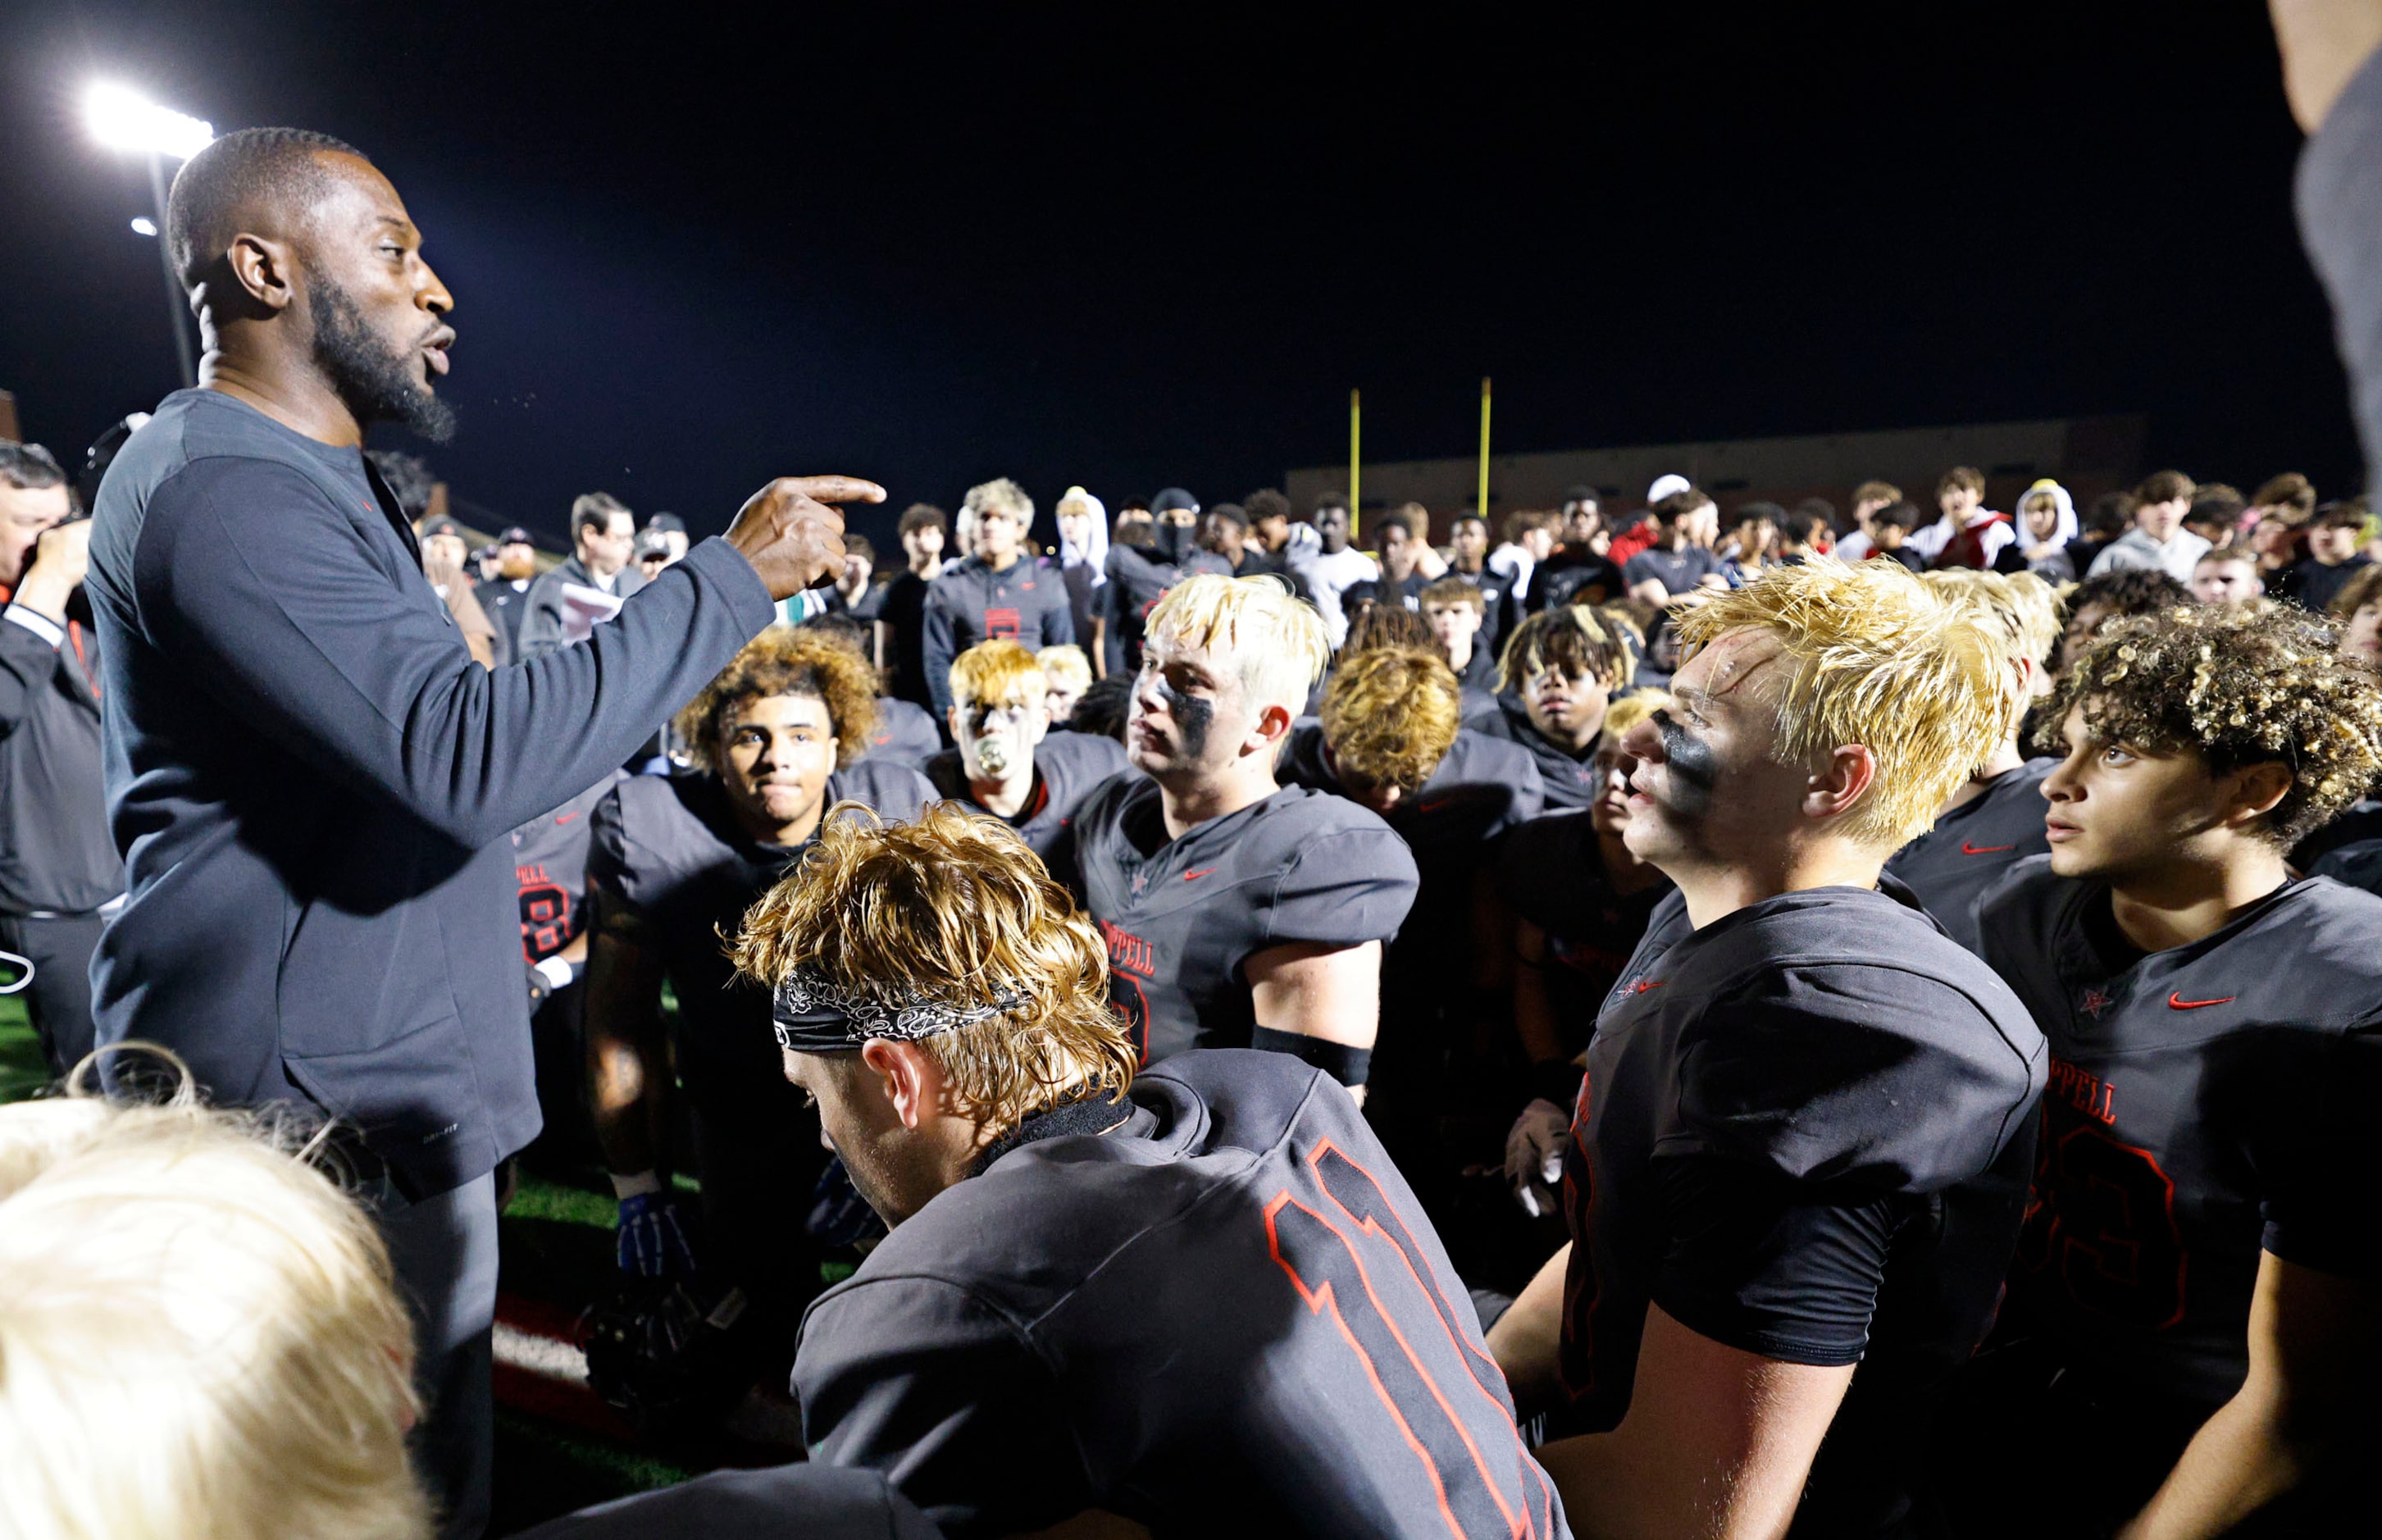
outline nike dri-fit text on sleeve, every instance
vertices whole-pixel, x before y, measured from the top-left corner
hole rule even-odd
[[[100,1041],[151,1040],[175,1049],[220,1102],[309,1102],[350,1122],[415,1193],[441,1192],[484,1173],[537,1132],[509,831],[593,785],[715,673],[774,614],[767,589],[745,559],[720,540],[704,541],[580,647],[493,673],[473,662],[449,615],[422,573],[411,529],[356,450],[318,444],[219,392],[189,389],[169,397],[117,459],[97,499],[89,587],[104,644],[105,762],[114,832],[128,859],[129,898],[92,966]]]

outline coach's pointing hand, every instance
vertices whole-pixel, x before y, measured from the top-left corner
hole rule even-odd
[[[882,502],[885,489],[870,481],[839,475],[778,478],[748,499],[727,533],[726,539],[751,561],[774,598],[782,599],[841,573],[844,561],[842,516],[830,505],[851,502]]]

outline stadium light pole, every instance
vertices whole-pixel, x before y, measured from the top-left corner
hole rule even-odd
[[[211,124],[152,104],[125,87],[101,82],[91,87],[85,97],[86,124],[96,141],[111,148],[145,154],[155,208],[155,233],[169,303],[169,315],[184,387],[195,385],[195,355],[190,334],[187,302],[166,240],[167,190],[165,159],[187,160],[215,138]]]

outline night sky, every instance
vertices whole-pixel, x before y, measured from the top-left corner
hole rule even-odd
[[[950,508],[972,481],[1013,474],[1047,507],[1073,481],[1111,499],[1181,483],[1212,503],[1344,454],[1346,389],[1366,390],[1368,460],[1470,453],[1480,376],[1497,377],[1498,449],[1514,451],[2140,410],[2151,413],[2153,460],[2243,486],[2291,467],[2348,492],[2356,459],[2327,314],[2290,216],[2297,147],[2262,5],[1777,6],[1749,19],[1701,6],[1572,6],[1568,21],[1468,6],[1461,21],[1283,6],[1228,19],[1212,7],[789,6],[102,3],[16,5],[0,24],[0,384],[18,392],[28,433],[67,454],[175,383],[155,246],[127,228],[149,203],[144,171],[84,137],[80,87],[111,77],[216,125],[298,124],[349,139],[392,176],[458,302],[451,399],[462,431],[431,458],[460,496],[503,517],[559,532],[573,494],[598,487],[710,532],[769,474],[849,471]]]

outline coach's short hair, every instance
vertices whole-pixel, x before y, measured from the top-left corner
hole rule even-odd
[[[172,266],[186,289],[195,289],[205,279],[208,268],[223,258],[245,215],[261,201],[301,197],[327,183],[331,175],[316,158],[323,154],[340,154],[368,160],[354,147],[326,134],[290,128],[256,128],[236,130],[214,140],[180,166],[169,194],[165,236]]]
[[[1168,591],[1147,618],[1146,635],[1151,639],[1170,635],[1188,645],[1229,655],[1246,690],[1260,704],[1283,705],[1296,713],[1332,659],[1326,625],[1313,606],[1295,597],[1286,582],[1272,576],[1231,577],[1205,573],[1185,579]]]
[[[970,487],[965,496],[962,511],[980,518],[988,510],[1005,512],[1018,524],[1021,533],[1031,528],[1035,512],[1035,504],[1020,485],[1006,476]]]
[[[949,671],[949,687],[953,704],[964,707],[971,704],[1041,706],[1048,692],[1049,681],[1034,653],[1013,639],[993,639],[973,646],[958,655]]]
[[[9,1473],[0,1485],[0,1533],[45,1536],[155,1535],[291,1540],[318,1536],[419,1540],[432,1533],[429,1501],[409,1470],[404,1435],[421,1410],[411,1385],[413,1337],[381,1236],[361,1207],[298,1153],[298,1140],[261,1119],[203,1109],[185,1076],[180,1092],[164,1105],[117,1105],[83,1093],[0,1107],[0,1438]]]
[[[1455,742],[1461,724],[1461,688],[1450,667],[1434,652],[1406,647],[1378,647],[1344,659],[1326,686],[1320,708],[1322,733],[1342,779],[1357,791],[1394,787],[1411,794],[1427,782]]]
[[[878,715],[875,672],[854,646],[817,627],[772,625],[755,638],[678,713],[673,722],[694,763],[702,770],[718,771],[718,735],[728,712],[747,700],[786,696],[817,699],[825,706],[838,742],[837,765],[844,769],[866,752]]]
[[[19,490],[39,490],[67,485],[68,477],[63,468],[50,450],[39,444],[0,439],[0,483]]]
[[[2093,742],[2127,744],[2155,752],[2192,752],[2216,775],[2260,763],[2281,763],[2293,774],[2292,787],[2264,820],[2269,841],[2285,848],[2344,810],[2382,776],[2382,677],[2339,652],[2337,625],[2290,605],[2182,606],[2106,625],[2063,678],[2039,718],[2039,747],[2057,752],[2059,730],[2075,708]]]
[[[1974,770],[1982,746],[2005,742],[2014,731],[2022,702],[2003,639],[1896,563],[1811,558],[1673,615],[1685,660],[1725,634],[1746,629],[1768,633],[1783,646],[1785,683],[1775,695],[1782,760],[1806,764],[1842,745],[1867,745],[1876,760],[1875,779],[1845,817],[1846,832],[1864,845],[1895,849],[1932,826],[1946,797]]]
[[[608,532],[611,519],[624,514],[633,519],[632,511],[618,498],[607,492],[596,491],[582,495],[574,499],[571,510],[571,527],[575,536],[579,531],[591,528],[600,532]]]
[[[952,803],[934,804],[910,823],[886,825],[855,802],[833,807],[799,866],[748,910],[731,955],[740,973],[773,992],[798,967],[815,971],[839,991],[881,1001],[974,1009],[1005,999],[1014,1002],[1001,1016],[914,1040],[943,1071],[961,1107],[979,1122],[1005,1131],[1051,1106],[1094,1093],[1122,1102],[1136,1070],[1136,1053],[1107,1000],[1107,953],[1099,934],[1018,835],[1000,820],[966,815]]]

